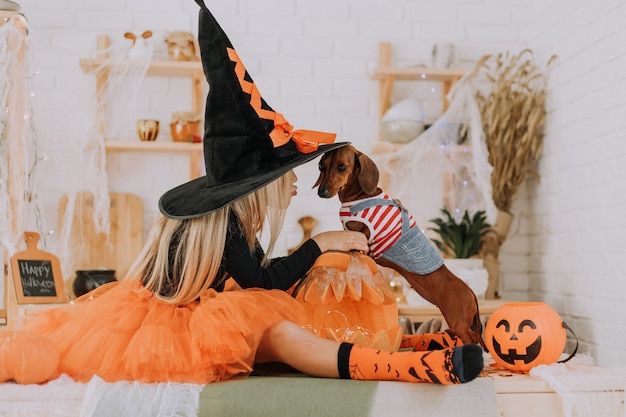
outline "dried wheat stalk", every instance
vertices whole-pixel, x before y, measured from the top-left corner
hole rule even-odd
[[[520,184],[525,180],[527,174],[532,172],[542,150],[543,138],[542,130],[545,120],[546,77],[532,61],[532,50],[526,49],[516,55],[502,54],[495,56],[485,55],[478,63],[474,71],[477,75],[483,74],[489,82],[491,87],[486,95],[479,91],[476,97],[481,114],[489,157],[489,161],[493,168],[491,179],[492,193],[495,206],[500,210],[509,212]],[[546,67],[556,58],[552,57]]]

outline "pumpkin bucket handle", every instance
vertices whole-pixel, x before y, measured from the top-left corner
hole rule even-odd
[[[573,358],[576,354],[579,346],[579,341],[576,335],[572,329],[563,321],[562,323],[563,327],[567,330],[569,330],[576,340],[576,345],[573,352],[566,358],[560,361],[557,362],[559,363],[564,363],[568,361]]]

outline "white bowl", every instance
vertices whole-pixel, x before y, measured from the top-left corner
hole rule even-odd
[[[0,0],[0,10],[5,11],[19,12],[21,10],[21,6],[19,4],[12,1],[6,0]]]
[[[381,122],[396,120],[405,120],[419,122],[423,122],[423,109],[421,103],[417,99],[409,98],[400,101],[389,108],[384,115]]]
[[[392,120],[388,121],[381,122],[381,129],[382,139],[385,141],[395,143],[407,143],[411,141],[421,134],[424,129],[424,125],[421,121],[405,120]]]

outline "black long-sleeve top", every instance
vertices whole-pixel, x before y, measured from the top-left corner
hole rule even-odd
[[[221,292],[224,288],[224,277],[231,277],[243,288],[257,288],[286,290],[290,288],[307,273],[322,252],[314,240],[310,239],[303,243],[298,249],[288,256],[272,259],[268,267],[261,266],[261,261],[265,253],[257,240],[254,253],[250,251],[246,239],[236,216],[231,214],[222,263],[218,276],[223,278],[215,281],[213,288]]]

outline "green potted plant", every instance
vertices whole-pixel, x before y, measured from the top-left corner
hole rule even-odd
[[[454,217],[445,207],[440,210],[443,216],[429,220],[437,226],[430,229],[439,237],[431,239],[443,255],[446,267],[456,275],[467,283],[474,292],[479,300],[484,299],[488,284],[489,275],[483,264],[483,259],[479,256],[483,243],[483,238],[491,229],[491,224],[487,221],[486,212],[481,210],[471,214],[466,209],[458,222]]]
[[[462,258],[462,259],[474,257],[479,254],[483,243],[483,238],[492,226],[487,221],[486,214],[484,210],[477,211],[472,215],[466,210],[458,222],[447,208],[441,208],[442,217],[429,220],[438,227],[428,228],[437,234],[440,239],[431,239],[444,256],[450,258]]]

